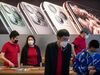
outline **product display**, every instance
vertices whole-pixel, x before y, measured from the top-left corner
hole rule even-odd
[[[66,29],[72,34],[78,34],[79,32],[76,28],[75,30],[75,26],[74,28],[72,21],[71,23],[70,15],[64,11],[63,7],[49,2],[44,2],[40,4],[40,7],[48,22],[49,22],[52,29],[55,33],[59,30],[62,29]]]
[[[65,2],[64,7],[65,5],[65,8],[70,14],[72,18],[75,22],[77,27],[82,29],[84,27],[88,28],[92,34],[100,34],[100,13],[99,15],[100,11],[87,7],[83,5],[71,2]]]
[[[81,30],[81,29],[85,27],[89,29],[92,34],[100,34],[100,11],[83,5],[82,4],[74,3],[70,1],[67,1],[65,2],[61,5],[60,6],[56,4],[45,1],[43,2],[41,2],[39,6],[34,5],[36,4],[32,4],[25,2],[19,2],[17,5],[17,7],[13,6],[12,5],[1,2],[0,3],[0,25],[1,25],[0,29],[0,33],[3,34],[7,34],[11,32],[12,30],[16,30],[17,31],[21,34],[35,34],[39,35],[44,34],[48,35],[49,34],[56,34],[57,31],[61,29],[65,29],[69,31],[71,35],[72,34],[79,34]]]
[[[18,7],[20,11],[21,11],[23,16],[28,23],[28,24],[33,31],[37,34],[54,34],[51,28],[50,28],[48,23],[42,13],[39,7],[25,2],[22,2],[18,4]]]
[[[0,5],[1,19],[1,20],[3,23],[3,24],[8,32],[9,34],[12,30],[16,30],[17,31],[21,34],[31,34],[31,32],[27,26],[26,26],[25,22],[21,16],[20,13],[17,9],[17,8],[11,5],[4,3],[1,2]]]

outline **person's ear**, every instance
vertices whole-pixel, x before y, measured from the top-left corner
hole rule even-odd
[[[12,38],[14,37],[10,38],[12,40],[15,38]]]
[[[58,40],[60,40],[60,37],[57,37]]]

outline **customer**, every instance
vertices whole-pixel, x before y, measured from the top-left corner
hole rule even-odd
[[[96,72],[92,75],[99,75],[100,73],[100,54],[98,52],[93,55],[93,60],[94,58],[93,64],[96,70],[93,70]],[[92,72],[93,72],[93,71],[92,70]]]
[[[19,66],[18,62],[20,61],[18,61],[20,50],[18,43],[17,45],[19,34],[17,31],[12,31],[9,36],[10,38],[10,40],[3,45],[1,52],[1,56],[2,58],[5,62],[4,61],[4,66],[11,67],[18,67]]]
[[[71,50],[72,50],[71,46],[68,42],[69,37],[70,35],[68,31],[64,29],[62,29],[58,31],[57,34],[57,41],[49,44],[47,45],[45,57],[45,75],[69,75],[69,64],[71,56]]]
[[[90,43],[89,42],[88,49],[85,49],[76,56],[75,61],[74,61],[73,68],[74,70],[78,75],[89,75],[90,74],[90,75],[95,73],[98,68],[96,64],[98,63],[95,60],[97,59],[97,58],[96,59],[94,55],[95,55],[95,53],[97,53],[96,49],[98,49],[99,48],[99,42],[97,40],[92,40],[92,41],[90,41]],[[98,66],[100,66],[99,64]],[[100,58],[100,57],[99,58]],[[95,62],[94,61],[95,61]],[[95,62],[96,62],[96,63]]]
[[[41,59],[41,53],[39,47],[36,45],[35,44],[36,41],[33,35],[29,35],[27,38],[26,43],[22,50],[21,57],[21,64],[25,66],[25,65],[28,66],[40,66],[41,62],[42,62]]]

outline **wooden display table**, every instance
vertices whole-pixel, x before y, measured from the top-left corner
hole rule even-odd
[[[0,67],[0,75],[44,75],[44,67],[36,67],[34,68],[35,67],[31,67],[29,68],[30,67],[17,68],[12,68]],[[74,71],[73,73],[73,70],[70,70],[70,75],[76,75]]]
[[[35,68],[0,68],[0,75],[44,75],[44,68],[40,68],[39,67]]]

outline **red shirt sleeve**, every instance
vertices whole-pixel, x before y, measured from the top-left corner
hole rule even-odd
[[[78,37],[76,38],[75,39],[72,43],[73,44],[77,46],[78,46],[78,45],[80,41],[80,39]]]
[[[20,46],[18,44],[18,53],[20,53]]]
[[[1,52],[6,53],[8,47],[7,43],[3,45]]]

